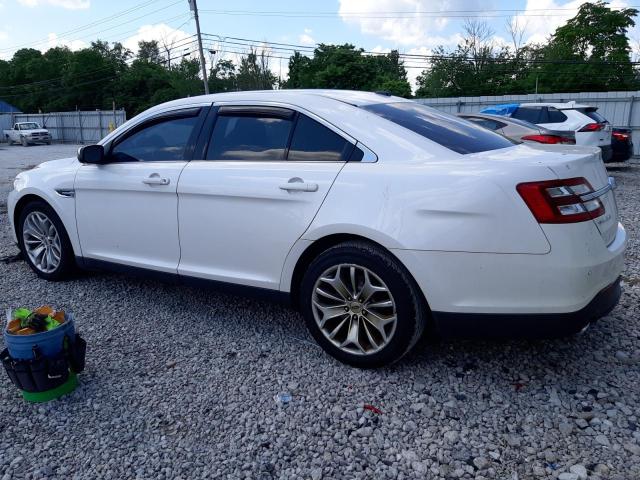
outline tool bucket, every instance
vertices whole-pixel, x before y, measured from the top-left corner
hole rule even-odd
[[[22,391],[23,398],[27,401],[37,403],[53,400],[74,391],[78,384],[77,375],[84,369],[86,349],[86,342],[75,331],[75,326],[72,315],[66,314],[64,323],[51,330],[29,335],[18,335],[10,333],[6,327],[4,331],[4,338],[7,348],[0,353],[0,360],[13,384]]]
[[[16,335],[8,333],[8,325],[4,330],[4,341],[11,357],[16,360],[27,360],[32,359],[34,355],[33,351],[34,347],[38,347],[43,357],[52,357],[63,351],[65,338],[75,340],[75,327],[73,315],[66,314],[64,323],[58,327],[52,330],[30,335]]]

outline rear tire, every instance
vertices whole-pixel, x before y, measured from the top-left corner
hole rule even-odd
[[[396,258],[380,247],[362,241],[349,241],[330,248],[318,256],[309,266],[302,281],[300,292],[300,308],[310,333],[325,351],[340,361],[358,368],[376,368],[394,363],[407,354],[423,334],[427,322],[428,310],[416,284],[404,267]]]
[[[75,259],[72,246],[65,228],[55,211],[44,201],[34,201],[27,204],[20,213],[17,223],[17,234],[19,246],[24,258],[35,273],[41,278],[52,281],[64,280],[70,277],[75,267]],[[44,250],[38,250],[40,246]]]

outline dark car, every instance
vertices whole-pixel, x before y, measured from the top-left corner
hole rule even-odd
[[[611,161],[616,162],[623,162],[629,159],[633,154],[634,149],[632,139],[632,131],[630,128],[614,127],[612,131],[612,147],[613,153]]]

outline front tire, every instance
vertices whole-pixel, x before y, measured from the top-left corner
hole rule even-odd
[[[417,286],[404,267],[397,259],[380,247],[360,241],[350,241],[335,246],[320,254],[310,265],[303,279],[300,292],[301,310],[310,333],[325,351],[340,361],[359,368],[377,368],[398,361],[413,347],[423,333],[428,315],[426,306]]]
[[[28,147],[29,145],[29,144],[26,138],[23,137],[21,140],[21,143],[23,147]]]
[[[67,233],[59,217],[49,205],[42,201],[33,201],[26,205],[19,215],[18,226],[18,240],[20,249],[25,259],[34,272],[40,277],[48,280],[55,281],[66,279],[71,275],[75,265],[73,250]]]

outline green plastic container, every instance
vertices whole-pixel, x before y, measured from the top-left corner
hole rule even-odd
[[[24,400],[34,403],[42,403],[57,399],[74,391],[78,385],[77,375],[75,373],[70,371],[68,380],[63,384],[56,388],[42,392],[30,392],[22,391],[22,393]]]

